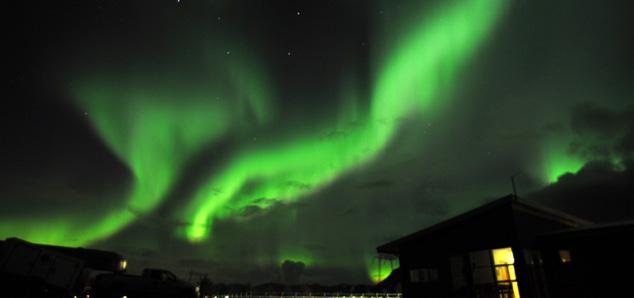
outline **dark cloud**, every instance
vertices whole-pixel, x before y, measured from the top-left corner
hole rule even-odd
[[[577,138],[570,145],[572,153],[590,159],[601,159],[608,160],[613,158],[617,158],[623,160],[632,160],[634,152],[634,114],[634,104],[630,104],[620,109],[611,109],[596,103],[587,102],[575,106],[572,111],[571,116],[571,127]]]
[[[303,262],[297,262],[289,260],[285,260],[281,265],[282,280],[288,284],[298,284],[302,281],[302,277],[306,266]]]
[[[285,185],[290,188],[294,188],[302,190],[308,190],[312,188],[313,187],[309,184],[301,181],[293,180],[288,180],[290,181],[286,181]]]
[[[245,207],[240,211],[240,216],[247,217],[259,215],[265,210],[259,206],[255,205],[249,205]]]
[[[577,174],[567,174],[559,178],[557,182],[531,194],[528,197],[552,207],[589,220],[599,222],[607,222],[634,219],[634,213],[634,172],[633,163],[626,164],[624,170],[616,170],[612,164],[605,162],[593,162],[586,164]]]
[[[634,141],[634,104],[629,104],[620,109],[611,109],[594,102],[584,102],[573,107],[571,111],[570,126],[574,133],[574,138],[570,145],[570,153],[581,156],[590,161],[581,170],[574,174],[570,173],[561,176],[556,183],[552,184],[529,195],[534,199],[554,207],[593,221],[602,222],[625,220],[634,218],[634,200],[632,200],[634,188],[634,147],[630,146]]]
[[[634,105],[631,104],[622,109],[614,110],[593,102],[585,102],[574,107],[571,114],[571,126],[576,133],[581,134],[594,134],[600,137],[611,137],[620,135],[625,128],[631,128],[634,124]]]

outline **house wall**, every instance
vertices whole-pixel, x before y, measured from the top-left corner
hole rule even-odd
[[[571,228],[570,226],[551,217],[546,217],[529,209],[513,204],[507,204],[498,206],[475,216],[467,218],[455,223],[449,223],[435,230],[429,230],[417,240],[412,240],[400,245],[400,266],[402,270],[403,297],[474,297],[471,268],[469,268],[468,256],[470,252],[507,247],[512,247],[515,258],[515,269],[522,297],[530,297],[543,298],[549,297],[545,282],[542,252],[538,248],[536,239],[539,234]],[[465,289],[461,290],[454,289],[451,273],[450,260],[452,256],[460,256],[465,259],[464,275],[467,281]],[[413,283],[410,279],[410,271],[421,268],[429,268],[438,270],[438,281],[424,283]]]
[[[608,231],[599,231],[578,235],[557,235],[540,238],[546,267],[548,289],[552,293],[552,297],[634,297],[634,292],[631,287],[634,279],[634,243],[630,240],[634,238],[634,228]],[[560,249],[570,251],[571,260],[569,263],[562,263],[559,253]]]
[[[536,214],[532,211],[519,207],[513,212],[515,232],[516,237],[513,246],[514,250],[516,271],[518,276],[520,291],[524,297],[532,297],[536,298],[549,297],[545,282],[546,280],[542,252],[538,250],[537,236],[544,233],[563,230],[571,228],[572,227],[559,221]]]
[[[466,290],[458,291],[453,289],[451,278],[450,261],[450,256],[463,256],[472,251],[506,247],[510,246],[514,238],[514,232],[513,221],[510,206],[502,206],[456,224],[430,233],[424,237],[424,241],[414,241],[401,247],[400,264],[402,270],[403,297],[448,297],[446,293],[451,293],[449,297],[470,297],[470,292]],[[419,268],[438,268],[438,281],[427,283],[411,283],[410,278],[410,271]],[[468,282],[470,283],[471,272],[465,272]],[[471,288],[468,283],[466,288]]]

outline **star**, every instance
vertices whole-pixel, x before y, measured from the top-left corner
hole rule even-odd
[[[297,16],[298,16],[302,13],[299,11],[296,12]]]

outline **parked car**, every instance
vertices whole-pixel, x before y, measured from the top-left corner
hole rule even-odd
[[[170,271],[159,269],[145,268],[140,276],[134,275],[113,273],[111,274],[102,274],[96,277],[93,285],[94,297],[99,298],[120,298],[124,297],[129,298],[198,298],[197,288],[190,283],[179,279]]]

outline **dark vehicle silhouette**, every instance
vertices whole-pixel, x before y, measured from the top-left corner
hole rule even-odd
[[[94,297],[99,298],[120,298],[124,297],[129,298],[196,298],[198,295],[195,287],[191,284],[185,281],[179,279],[172,273],[166,270],[146,268],[143,271],[141,276],[124,274],[102,274],[97,277],[94,282]]]

